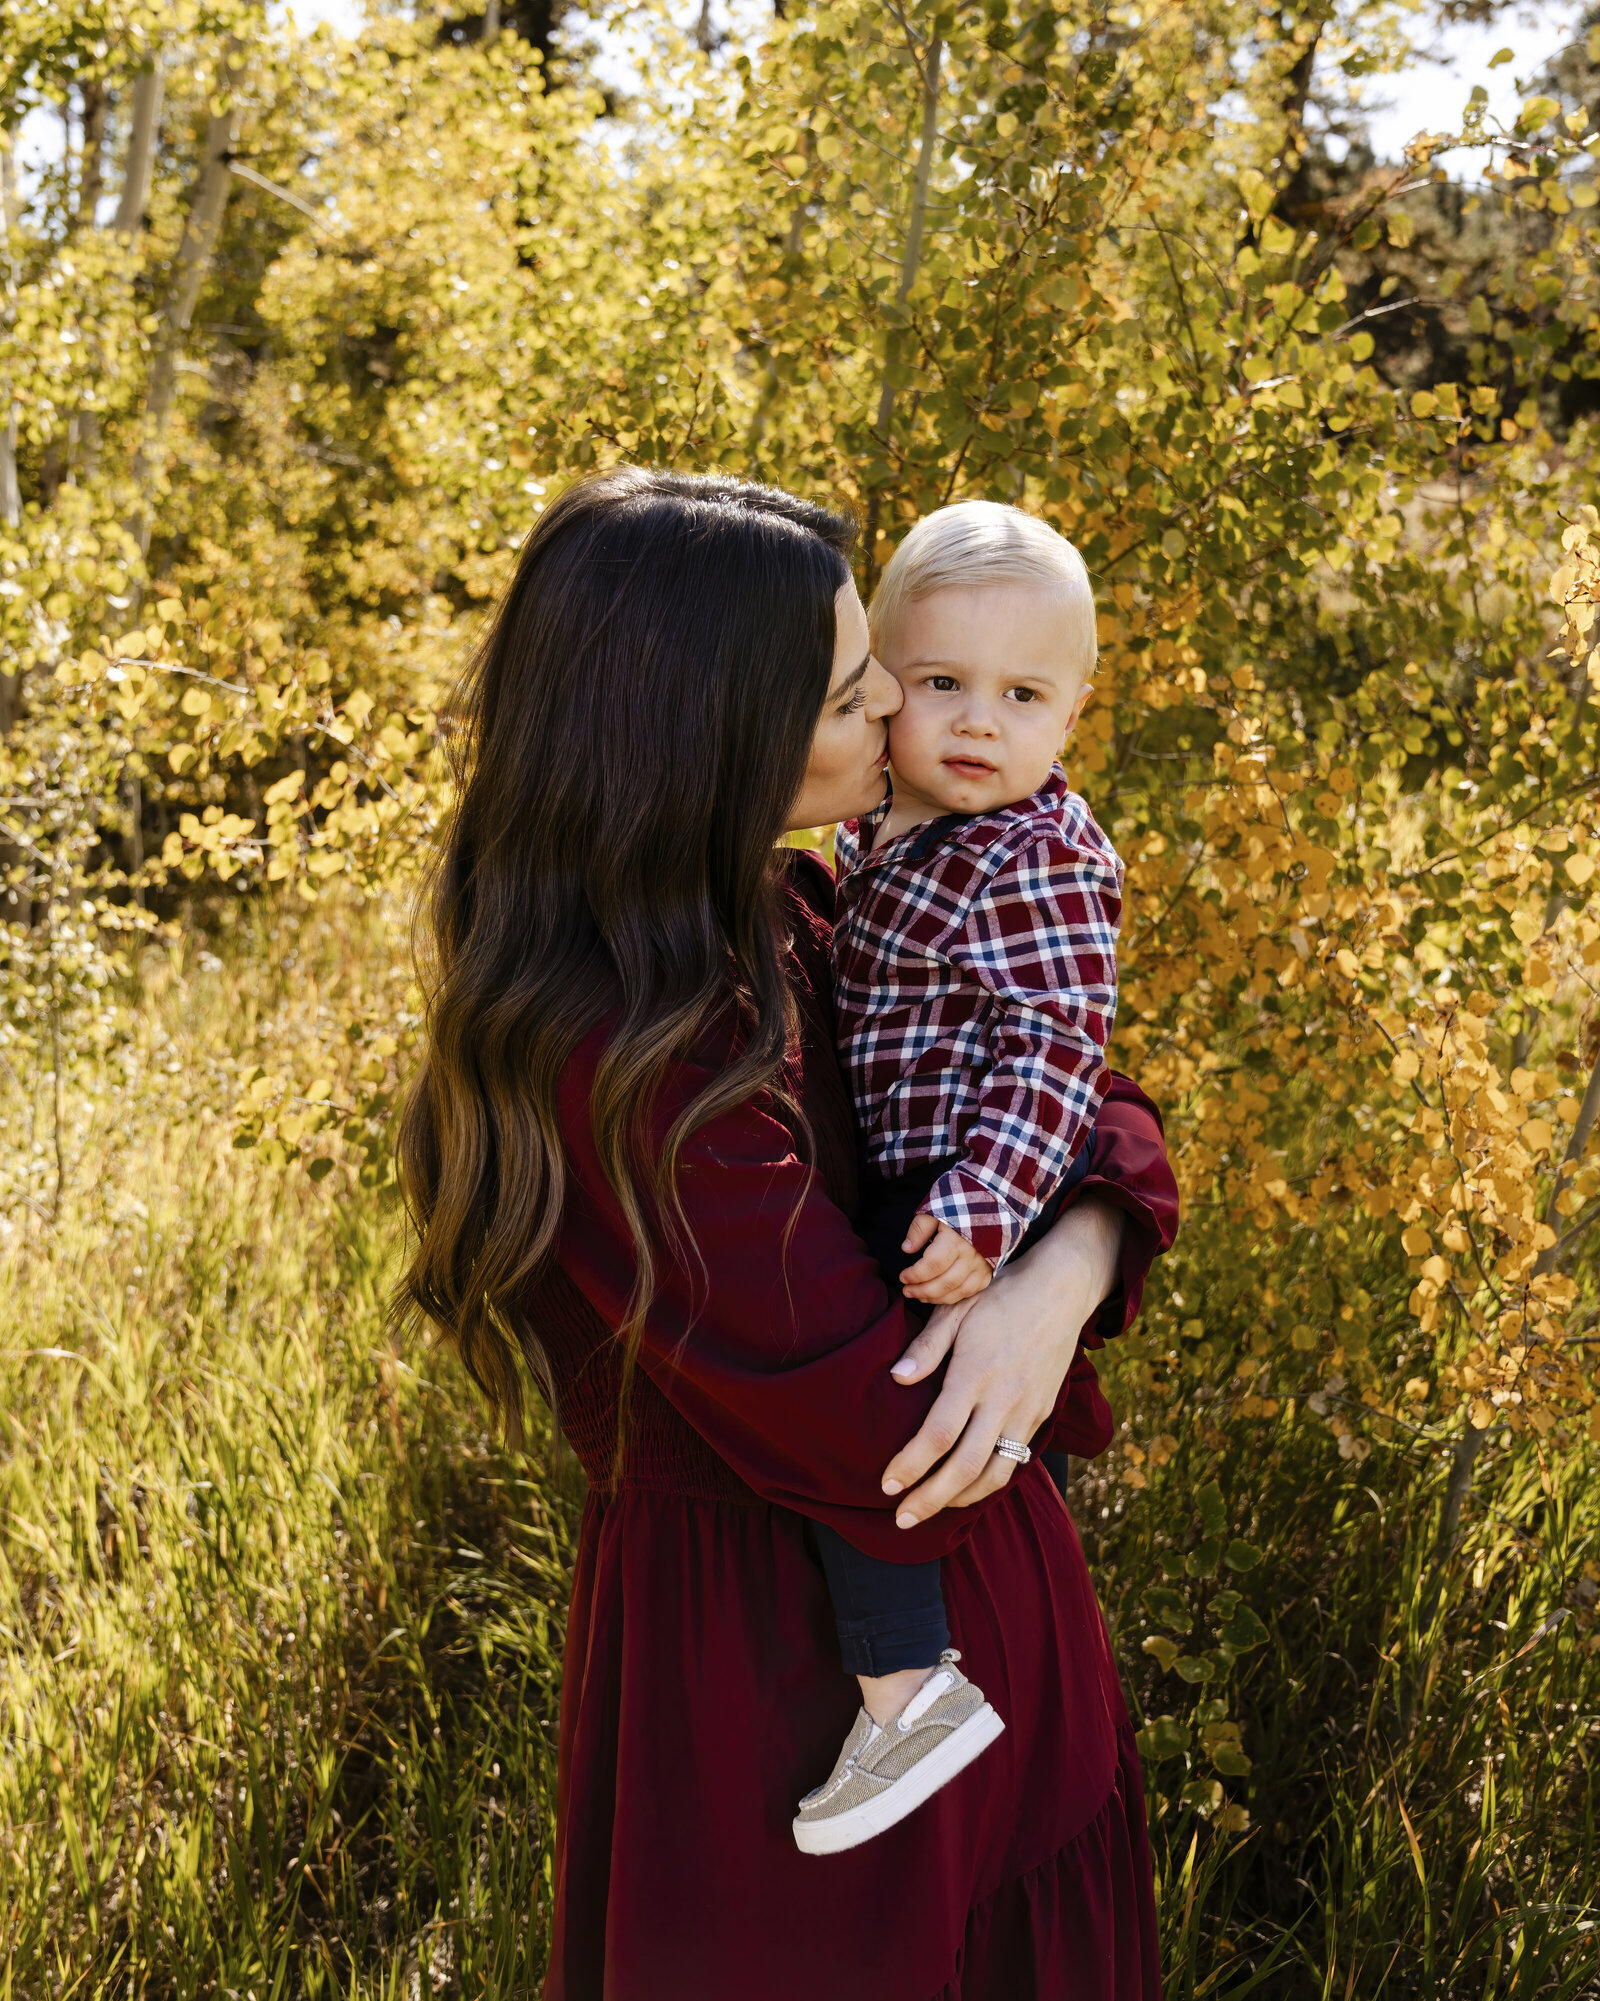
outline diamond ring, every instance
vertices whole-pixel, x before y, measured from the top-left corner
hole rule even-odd
[[[1002,1435],[996,1442],[995,1453],[1021,1464],[1027,1464],[1032,1458],[1031,1448],[1026,1444]]]

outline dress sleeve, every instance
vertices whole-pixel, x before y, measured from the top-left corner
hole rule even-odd
[[[902,1386],[889,1373],[912,1335],[902,1300],[890,1301],[876,1265],[779,1120],[749,1102],[699,1128],[681,1149],[678,1177],[682,1236],[695,1247],[687,1256],[659,1255],[654,1296],[644,1326],[638,1361],[667,1399],[757,1495],[837,1528],[856,1548],[897,1562],[930,1561],[962,1542],[988,1500],[901,1531],[880,1485],[883,1469],[920,1426],[938,1391],[938,1382]],[[592,1063],[580,1050],[562,1083],[562,1122],[571,1172],[559,1259],[566,1273],[611,1327],[625,1324],[635,1268],[632,1239],[598,1160],[587,1112]],[[712,1074],[685,1064],[657,1110],[657,1136]]]
[[[1095,1195],[1116,1205],[1125,1215],[1118,1285],[1083,1331],[1083,1346],[1097,1347],[1129,1326],[1139,1312],[1144,1283],[1154,1259],[1170,1247],[1176,1235],[1179,1218],[1179,1192],[1166,1150],[1163,1123],[1155,1104],[1128,1078],[1113,1071],[1095,1125],[1088,1175],[1068,1195],[1066,1207]]]
[[[1087,1178],[1069,1193],[1065,1207],[1091,1194],[1114,1203],[1126,1217],[1117,1286],[1083,1329],[1080,1344],[1040,1441],[1056,1449],[1090,1459],[1107,1450],[1114,1434],[1114,1417],[1101,1389],[1090,1353],[1129,1325],[1138,1313],[1145,1278],[1153,1259],[1172,1244],[1178,1222],[1178,1190],[1165,1150],[1161,1118],[1155,1106],[1129,1079],[1113,1071],[1095,1130]]]

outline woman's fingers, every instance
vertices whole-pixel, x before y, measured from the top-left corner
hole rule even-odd
[[[953,1345],[969,1303],[962,1302],[957,1306],[939,1308],[929,1319],[925,1327],[911,1342],[903,1355],[892,1367],[891,1372],[898,1381],[909,1384],[922,1380],[943,1361]]]
[[[896,1510],[896,1524],[906,1529],[951,1505],[981,1484],[985,1494],[1006,1483],[1014,1470],[1015,1462],[995,1453],[994,1446],[1003,1429],[999,1415],[975,1410],[960,1440],[939,1468],[903,1498]]]
[[[971,1393],[948,1379],[918,1431],[887,1466],[882,1483],[884,1493],[894,1496],[915,1485],[954,1448],[962,1437],[974,1410]]]

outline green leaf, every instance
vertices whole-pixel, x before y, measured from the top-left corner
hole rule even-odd
[[[1266,1642],[1269,1637],[1266,1627],[1249,1606],[1241,1606],[1221,1630],[1220,1637],[1225,1644],[1236,1652],[1248,1651]]]
[[[1137,1733],[1136,1744],[1142,1758],[1150,1762],[1157,1762],[1185,1754],[1190,1747],[1191,1735],[1190,1728],[1169,1714],[1151,1720]]]
[[[1223,1558],[1230,1569],[1241,1572],[1250,1570],[1258,1566],[1263,1560],[1264,1553],[1259,1547],[1241,1539],[1231,1540]]]
[[[1145,1638],[1142,1644],[1142,1650],[1156,1659],[1164,1672],[1171,1671],[1179,1656],[1179,1649],[1176,1643],[1160,1635],[1152,1635]]]
[[[1246,1777],[1252,1769],[1252,1761],[1237,1744],[1225,1742],[1217,1745],[1212,1752],[1212,1761],[1215,1767],[1224,1777]]]
[[[1196,1508],[1201,1520],[1205,1534],[1209,1537],[1219,1537],[1227,1525],[1227,1509],[1219,1486],[1214,1482],[1209,1482],[1200,1488],[1195,1498]]]
[[[1175,1662],[1175,1671],[1186,1683],[1197,1684],[1208,1682],[1215,1677],[1216,1670],[1208,1659],[1184,1655]]]
[[[1202,1541],[1186,1559],[1185,1569],[1188,1575],[1195,1578],[1206,1578],[1215,1574],[1221,1551],[1220,1539],[1212,1537]]]
[[[1153,1587],[1145,1591],[1142,1602],[1152,1617],[1160,1623],[1179,1633],[1187,1633],[1193,1627],[1193,1613],[1186,1598],[1180,1592],[1164,1587]]]

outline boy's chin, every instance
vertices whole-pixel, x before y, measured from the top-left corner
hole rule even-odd
[[[965,777],[950,773],[942,769],[927,775],[926,782],[910,781],[912,788],[921,796],[947,813],[980,813],[1012,802],[1018,796],[1003,774]]]

